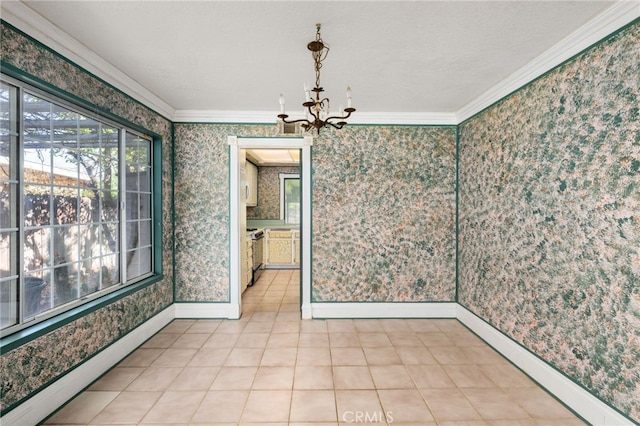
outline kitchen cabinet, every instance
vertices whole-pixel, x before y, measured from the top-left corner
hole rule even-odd
[[[247,235],[243,241],[244,245],[241,251],[242,254],[241,259],[241,294],[250,285],[252,280],[253,274],[253,257],[252,240],[250,235]]]
[[[253,207],[257,206],[258,199],[257,195],[258,181],[258,168],[251,162],[247,161],[245,166],[246,174],[246,188],[246,206]]]
[[[266,255],[265,264],[267,268],[297,268],[300,264],[300,233],[298,229],[268,229],[266,232]]]

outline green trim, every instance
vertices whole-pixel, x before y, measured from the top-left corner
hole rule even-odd
[[[627,419],[634,424],[638,424],[637,422],[614,406],[595,394],[589,389],[572,377],[565,373],[553,364],[540,357],[540,356],[521,343],[517,341],[510,336],[482,317],[469,307],[462,303],[457,304],[466,309],[486,324],[520,347],[539,360],[576,385],[581,388],[607,406]],[[571,408],[567,406],[551,392],[547,390],[544,386],[532,378],[533,381],[535,382],[547,392],[571,411],[574,412]],[[493,345],[491,345],[479,336],[478,337],[493,349]],[[513,364],[512,360],[501,354],[500,355]],[[573,413],[582,419],[576,412]]]
[[[0,340],[0,351],[3,355],[27,343],[43,336],[51,332],[98,310],[162,280],[164,276],[160,274],[150,277],[134,284],[124,286],[120,289],[62,313],[56,316],[43,321],[5,337]]]
[[[555,71],[570,62],[574,61],[577,57],[581,56],[600,45],[609,41],[627,29],[637,24],[640,24],[640,18],[636,18],[631,22],[621,27],[575,54],[543,73],[533,78],[529,81],[510,92],[481,110],[475,113],[470,117],[457,124],[460,126],[482,114],[513,95]]]
[[[162,139],[159,137],[153,137],[153,157],[152,162],[153,178],[152,186],[153,200],[153,215],[154,219],[153,228],[153,250],[154,256],[153,260],[154,270],[156,274],[163,274],[163,229],[162,204],[163,200],[162,193]]]
[[[172,240],[171,244],[172,252],[171,256],[172,258],[172,303],[176,303],[176,220],[175,183],[176,169],[175,165],[176,151],[176,145],[175,124],[171,122],[171,201],[171,224],[172,228],[171,232],[172,236]]]
[[[53,49],[15,27],[6,21],[0,19],[0,24],[8,27],[14,32],[19,34],[44,50],[50,53],[64,62],[68,63],[81,72],[96,80],[109,88],[127,98],[132,102],[143,107],[144,108],[161,117],[167,121],[171,121],[167,117],[149,107],[118,88],[67,58]],[[6,62],[2,61],[3,66],[4,68]],[[12,66],[11,66],[13,69],[18,69]]]
[[[459,298],[459,189],[460,185],[459,168],[460,160],[459,162],[460,144],[460,131],[459,126],[456,126],[456,130],[455,139],[456,137],[455,166],[455,186],[456,184],[455,193],[455,293],[454,299],[457,304]]]

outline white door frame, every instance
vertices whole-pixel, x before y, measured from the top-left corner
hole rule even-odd
[[[230,135],[227,140],[230,147],[230,271],[229,299],[230,303],[229,319],[238,319],[242,314],[242,305],[240,288],[241,282],[241,251],[240,239],[246,232],[242,224],[240,206],[241,202],[240,167],[239,163],[240,149],[261,148],[284,149],[301,149],[301,155],[300,165],[301,169],[302,212],[301,225],[301,240],[302,244],[301,261],[301,316],[305,319],[311,319],[311,302],[310,298],[311,284],[311,147],[313,143],[313,137],[307,136],[300,138],[244,138]]]

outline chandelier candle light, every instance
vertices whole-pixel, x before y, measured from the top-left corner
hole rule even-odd
[[[316,24],[317,31],[315,40],[308,43],[307,48],[311,51],[314,60],[316,80],[314,89],[310,89],[306,83],[304,84],[305,101],[302,105],[306,108],[306,118],[294,120],[287,120],[288,116],[285,112],[285,102],[284,97],[281,93],[279,98],[280,108],[280,113],[277,117],[285,123],[302,123],[301,125],[305,131],[315,128],[319,134],[321,128],[328,125],[340,130],[346,124],[346,120],[356,109],[352,107],[351,88],[347,87],[346,93],[347,99],[347,107],[343,109],[341,105],[339,111],[333,116],[330,110],[330,102],[328,98],[320,98],[321,94],[324,90],[320,85],[320,70],[323,62],[329,51],[329,47],[323,41],[320,34],[321,24]],[[314,97],[311,92],[315,92],[315,100]]]

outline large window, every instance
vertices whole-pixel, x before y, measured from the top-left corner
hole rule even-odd
[[[12,81],[3,81],[0,90],[0,184],[2,191],[0,198],[0,327],[5,334],[109,292],[121,285],[135,282],[153,274],[153,246],[152,139],[125,127],[98,117]]]

